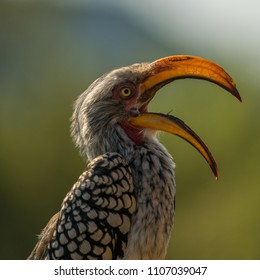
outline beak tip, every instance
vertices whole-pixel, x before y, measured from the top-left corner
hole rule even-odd
[[[218,168],[217,165],[215,161],[214,161],[210,164],[211,170],[212,170],[216,180],[217,182],[219,178],[218,172]]]
[[[230,87],[232,88],[227,89],[229,92],[241,102],[242,102],[242,99],[237,89],[235,84]]]
[[[233,94],[241,103],[242,101],[242,99],[237,89],[235,88],[233,92]]]

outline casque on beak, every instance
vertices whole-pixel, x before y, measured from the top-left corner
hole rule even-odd
[[[194,56],[178,55],[180,56],[171,56],[157,60],[149,64],[148,74],[141,84],[140,87],[141,94],[138,101],[145,106],[149,103],[157,91],[163,86],[177,79],[191,78],[207,80],[220,86],[225,89],[241,101],[241,98],[236,88],[236,84],[228,74],[218,65],[206,59]],[[195,147],[204,157],[210,166],[217,180],[218,176],[217,165],[212,155],[206,145],[195,132],[182,121],[177,118],[167,114],[155,113],[144,113],[138,116],[130,118],[129,123],[136,127],[164,131],[179,136]]]

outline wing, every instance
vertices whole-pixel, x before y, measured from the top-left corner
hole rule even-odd
[[[28,259],[118,259],[123,258],[125,249],[127,244],[127,238],[131,225],[131,217],[136,209],[136,202],[131,171],[129,167],[122,156],[116,153],[107,153],[93,160],[65,198],[63,202],[60,212],[54,215],[41,234],[39,240]]]

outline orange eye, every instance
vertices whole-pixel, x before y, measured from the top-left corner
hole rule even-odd
[[[120,92],[120,93],[123,98],[127,98],[132,96],[133,92],[131,88],[129,87],[125,87],[121,89]]]

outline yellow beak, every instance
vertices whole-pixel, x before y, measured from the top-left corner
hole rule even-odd
[[[214,63],[203,58],[192,56],[184,56],[171,56],[157,60],[149,64],[149,68],[147,76],[140,85],[141,95],[140,94],[139,102],[145,105],[151,100],[158,89],[176,79],[193,78],[207,80],[221,86],[241,101],[241,98],[236,88],[236,84],[232,79],[221,67]],[[130,124],[136,127],[143,128],[147,128],[164,131],[178,136],[184,139],[194,146],[203,156],[210,166],[217,180],[218,177],[217,165],[208,148],[196,133],[182,121],[175,117],[169,115],[154,113],[145,113],[129,119]]]

